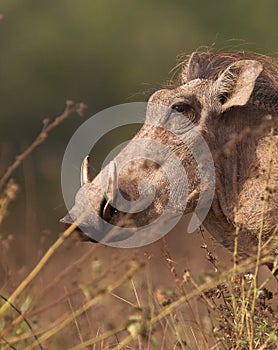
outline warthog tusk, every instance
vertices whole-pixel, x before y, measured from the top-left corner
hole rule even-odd
[[[117,170],[116,165],[114,161],[109,162],[108,173],[108,181],[106,193],[107,202],[106,203],[103,210],[103,214],[102,214],[104,218],[109,216],[109,212],[108,211],[110,207],[111,207],[113,202],[115,202],[116,197],[117,185],[118,180],[117,179]]]
[[[86,156],[83,161],[81,167],[81,177],[80,175],[81,186],[82,186],[91,182],[90,177],[89,159],[89,156]]]
[[[108,184],[106,194],[108,202],[113,203],[116,198],[117,185],[118,181],[117,176],[117,172],[116,163],[113,161],[112,160],[109,164],[108,173]]]

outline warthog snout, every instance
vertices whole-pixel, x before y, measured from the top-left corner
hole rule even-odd
[[[212,159],[206,156],[207,148],[203,151],[200,132],[194,131],[195,125],[186,118],[180,118],[181,110],[187,110],[189,106],[180,104],[173,108],[149,103],[145,124],[137,134],[129,143],[96,177],[91,183],[90,179],[88,157],[83,162],[81,168],[81,187],[76,196],[75,205],[61,222],[67,224],[76,222],[80,230],[95,241],[101,241],[106,243],[124,240],[137,233],[136,245],[140,244],[137,239],[149,234],[148,241],[152,241],[163,235],[162,225],[169,227],[171,220],[181,216],[185,210],[193,210],[196,206],[199,195],[199,188],[201,180],[206,182],[206,187],[209,181],[214,189]],[[161,121],[167,121],[169,114],[176,114],[176,121],[186,132],[190,132],[190,137],[184,138],[174,132],[169,125],[160,126]],[[156,233],[149,233],[156,227]],[[200,170],[204,174],[201,179]],[[196,161],[196,156],[200,164]]]
[[[170,185],[164,169],[157,163],[148,159],[152,152],[147,148],[139,150],[136,144],[131,142],[117,157],[106,166],[91,183],[89,179],[89,168],[88,159],[86,158],[82,165],[81,172],[81,187],[76,196],[74,206],[66,216],[59,221],[64,224],[69,225],[75,222],[78,226],[79,231],[90,237],[92,241],[112,242],[125,239],[141,228],[154,223],[159,216],[164,212],[169,202]],[[182,193],[184,185],[180,184],[180,193]],[[178,205],[179,201],[178,194],[176,194]],[[136,156],[133,154],[136,150]],[[142,153],[138,156],[139,151]],[[145,154],[144,158],[142,152]]]

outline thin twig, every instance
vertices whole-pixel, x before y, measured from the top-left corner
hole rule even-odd
[[[27,326],[30,330],[37,343],[37,344],[41,350],[43,350],[43,348],[37,336],[34,332],[32,327],[30,323],[21,311],[21,310],[17,308],[14,304],[10,303],[7,298],[6,298],[2,295],[0,295],[0,296],[5,302],[10,304],[10,305],[20,316],[26,324]]]
[[[9,343],[6,339],[1,336],[0,340],[1,339],[2,339],[4,343],[12,349],[15,350],[17,350],[13,345],[9,344]]]
[[[35,148],[36,148],[45,141],[51,131],[71,115],[75,113],[83,117],[86,106],[84,103],[79,103],[75,104],[73,101],[67,100],[65,109],[62,114],[57,117],[49,124],[49,119],[43,119],[43,127],[41,131],[34,141],[33,141],[31,145],[26,148],[23,152],[16,157],[14,163],[11,164],[0,180],[0,190],[1,190],[12,174],[20,165],[24,159],[32,153]]]
[[[0,225],[2,222],[7,214],[7,209],[11,202],[15,200],[16,197],[19,190],[19,186],[17,185],[13,179],[10,179],[5,188],[3,191],[3,194],[1,194],[0,201]]]
[[[184,297],[185,293],[185,292],[178,274],[174,265],[174,262],[170,254],[170,253],[167,242],[165,238],[162,239],[163,245],[163,253],[166,260],[167,265],[170,271],[170,272],[174,278],[176,284],[182,296],[183,295]]]
[[[81,350],[85,348],[86,347],[97,344],[98,343],[101,341],[106,339],[116,334],[121,332],[126,329],[126,325],[123,325],[121,326],[111,330],[109,330],[98,336],[92,338],[86,341],[85,340],[83,344],[76,345],[69,350]]]

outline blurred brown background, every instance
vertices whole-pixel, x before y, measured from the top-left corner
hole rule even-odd
[[[119,0],[115,1],[101,0],[88,1],[54,0],[43,1],[31,0],[0,0],[1,21],[0,26],[0,91],[1,107],[0,130],[0,170],[2,174],[17,154],[23,151],[40,131],[43,119],[55,117],[63,111],[66,100],[82,101],[88,105],[86,118],[103,109],[116,104],[134,101],[145,101],[151,92],[173,76],[171,70],[175,65],[177,55],[190,52],[201,46],[254,50],[262,53],[271,54],[278,50],[277,36],[278,28],[277,20],[278,4],[276,0],[217,1],[147,0]],[[57,236],[61,229],[58,219],[66,212],[60,186],[60,171],[63,154],[71,136],[83,120],[76,116],[69,119],[53,131],[48,140],[34,152],[13,175],[20,188],[17,200],[10,206],[9,213],[0,230],[2,237],[12,235],[14,239],[9,257],[15,266],[21,266],[38,257]],[[183,237],[186,241],[178,242],[181,225],[172,240],[183,246],[179,253],[192,261],[192,247],[197,244],[191,236]],[[111,147],[107,139],[95,152],[96,157],[94,167],[96,172]],[[111,136],[111,144],[116,143]],[[130,134],[122,136],[127,139]]]
[[[16,156],[24,150],[40,132],[43,118],[54,118],[64,110],[66,100],[83,101],[88,107],[85,117],[72,116],[54,130],[44,144],[34,151],[14,173],[13,177],[20,188],[17,198],[10,206],[8,216],[0,226],[0,293],[10,294],[18,284],[28,273],[63,229],[58,221],[66,212],[60,185],[60,173],[63,154],[70,138],[83,121],[103,109],[118,104],[135,101],[146,101],[151,92],[172,78],[177,56],[190,53],[201,46],[251,50],[271,55],[278,51],[277,0],[236,0],[232,1],[182,0],[116,0],[58,0],[39,1],[35,0],[0,0],[0,98],[1,102],[0,133],[0,177],[14,160]],[[176,285],[166,263],[165,250],[161,241],[139,249],[124,250],[68,240],[15,304],[21,307],[26,297],[33,301],[27,313],[30,322],[38,327],[48,327],[64,312],[71,314],[71,307],[76,308],[84,303],[86,282],[95,291],[122,276],[126,269],[127,262],[133,258],[147,262],[147,270],[135,278],[137,292],[143,304],[148,290],[147,278],[151,276],[151,287],[159,302],[161,288]],[[213,273],[213,266],[207,261],[205,250],[200,248],[202,241],[200,234],[185,234],[186,218],[167,237],[168,246],[177,272],[181,278],[188,267],[199,283]],[[85,338],[116,326],[134,312],[130,305],[116,296],[108,295],[90,314],[79,320],[84,326],[81,332]],[[135,131],[127,128],[101,141],[94,151],[94,170],[96,174],[108,152],[119,142],[128,139]],[[71,331],[65,330],[57,338],[57,349],[64,349],[71,344],[80,343],[76,329],[71,325]],[[193,312],[184,311],[186,329],[192,332],[190,320],[201,306],[193,304]],[[117,292],[120,296],[137,303],[134,293],[130,286]],[[220,262],[231,263],[231,256],[224,249],[215,247]],[[99,281],[97,272],[98,266],[105,277]],[[214,243],[207,239],[211,249],[215,249]],[[51,339],[49,349],[54,349]],[[206,314],[201,311],[203,320]],[[200,349],[197,341],[196,349]]]

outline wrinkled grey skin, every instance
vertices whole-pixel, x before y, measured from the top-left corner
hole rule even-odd
[[[193,147],[198,150],[199,136],[193,132],[194,128],[200,132],[210,149],[215,164],[215,190],[213,199],[203,225],[219,242],[229,249],[233,251],[236,227],[239,227],[238,243],[239,255],[243,257],[252,255],[256,251],[259,232],[262,232],[262,241],[266,242],[273,235],[277,236],[278,206],[277,190],[278,176],[277,115],[278,106],[277,97],[277,90],[271,91],[273,98],[265,101],[261,99],[267,97],[256,84],[265,67],[257,60],[239,60],[222,70],[216,79],[204,79],[199,77],[200,56],[193,54],[183,73],[181,84],[177,87],[157,91],[149,98],[149,103],[155,106],[162,105],[161,111],[157,111],[158,107],[148,109],[145,123],[132,141],[139,140],[146,137],[169,146],[173,150],[183,166],[187,175],[187,185],[180,184],[181,193],[185,195],[186,206],[181,208],[185,214],[193,212],[196,207],[200,194],[208,189],[201,185],[196,162],[187,148]],[[94,232],[94,240],[100,240],[109,233],[104,231],[99,216],[114,225],[125,227],[138,227],[146,225],[161,215],[169,198],[169,186],[162,168],[153,162],[140,160],[136,160],[122,168],[118,175],[117,180],[119,190],[132,208],[136,211],[135,201],[140,197],[154,197],[151,205],[139,212],[126,215],[121,211],[113,210],[113,206],[107,205],[104,211],[105,202],[115,200],[115,192],[111,167],[107,167],[91,182],[84,184],[77,194],[74,206],[68,215],[60,221],[67,224],[78,221],[79,227],[85,232]],[[118,167],[128,159],[136,158],[137,149],[132,143],[122,150],[114,160]],[[155,196],[150,186],[143,189],[141,181],[146,178],[153,181],[156,186]],[[177,195],[175,211],[179,211],[179,205],[183,200],[182,195]],[[107,199],[103,202],[103,179],[107,182],[106,195]],[[204,175],[208,183],[212,181],[211,168]],[[272,254],[277,253],[277,244],[272,243]],[[206,159],[202,159],[202,166],[206,169]],[[166,157],[165,152],[157,156]],[[141,191],[139,195],[138,184]]]

